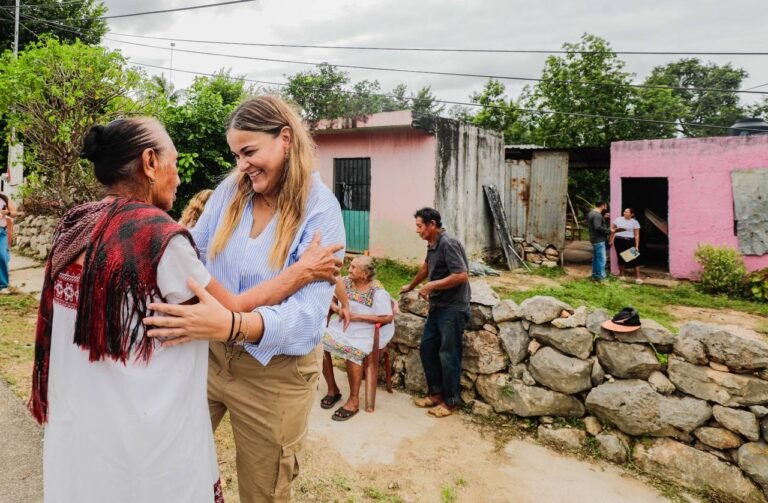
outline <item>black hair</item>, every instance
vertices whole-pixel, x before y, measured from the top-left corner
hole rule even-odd
[[[157,135],[153,134],[148,125],[148,119],[116,119],[105,126],[99,125],[93,126],[86,136],[80,156],[93,162],[95,167],[95,177],[103,184],[109,186],[130,178],[134,173],[142,154],[146,149],[151,148],[159,155],[161,149]]]
[[[596,202],[595,207],[608,206],[608,204],[606,201],[600,200]]]
[[[430,222],[434,222],[437,228],[442,228],[442,222],[440,213],[436,210],[429,207],[425,207],[420,209],[414,214],[414,218],[420,218],[424,224],[428,225]]]
[[[0,199],[4,201],[7,207],[9,204],[9,197],[2,193],[0,193]]]
[[[628,211],[629,211],[631,215],[635,216],[636,214],[635,209],[631,207],[628,207],[624,209]]]

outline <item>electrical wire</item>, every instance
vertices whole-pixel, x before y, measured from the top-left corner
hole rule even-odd
[[[254,2],[259,0],[229,0],[223,2],[167,9],[148,11],[103,16],[77,19],[65,18],[46,20],[51,22],[64,21],[84,21],[103,20],[123,18],[177,12],[195,10],[216,7]]]

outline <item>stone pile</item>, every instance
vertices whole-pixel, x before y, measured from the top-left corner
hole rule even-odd
[[[557,267],[560,263],[560,252],[552,245],[543,246],[535,242],[527,242],[522,238],[515,237],[513,239],[515,250],[522,259],[535,266],[548,267]]]
[[[46,259],[50,251],[54,232],[59,220],[57,217],[42,216],[25,216],[17,219],[14,223],[14,249],[23,254],[32,257],[42,260]]]
[[[690,489],[711,491],[740,501],[765,503],[768,491],[768,337],[742,328],[692,322],[684,325],[677,336],[653,320],[643,320],[640,330],[627,334],[610,333],[599,326],[610,316],[606,311],[575,308],[552,297],[536,296],[517,304],[508,300],[502,301],[484,281],[473,281],[470,319],[465,333],[461,396],[475,414],[493,414],[534,418],[539,422],[538,435],[541,440],[567,450],[580,450],[588,444],[596,447],[602,458],[621,464],[630,461],[644,471]],[[413,393],[425,393],[426,387],[418,349],[428,307],[414,292],[402,297],[391,347],[395,382]],[[584,424],[585,430],[573,427],[556,429],[556,423]],[[552,420],[556,417],[581,419]]]

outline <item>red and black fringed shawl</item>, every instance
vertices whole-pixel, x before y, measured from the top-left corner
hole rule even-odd
[[[34,417],[42,424],[47,420],[48,406],[47,395],[49,362],[53,315],[54,284],[58,274],[85,251],[85,256],[79,290],[79,301],[73,342],[88,352],[90,361],[100,361],[106,357],[125,364],[132,355],[146,362],[150,359],[155,341],[145,337],[141,321],[149,312],[148,305],[152,298],[161,297],[156,278],[157,267],[168,243],[174,236],[182,234],[192,242],[191,236],[185,228],[175,222],[162,210],[144,203],[123,199],[84,204],[71,210],[64,216],[55,233],[53,246],[47,265],[36,330],[35,354],[32,393],[29,406]]]

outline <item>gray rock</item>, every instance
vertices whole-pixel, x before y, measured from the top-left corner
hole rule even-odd
[[[764,441],[768,442],[768,417],[761,419],[760,426],[762,438]]]
[[[479,374],[491,374],[502,370],[506,368],[508,363],[507,355],[501,346],[501,341],[499,336],[483,330],[477,331],[466,331],[463,340],[463,350],[462,369]]]
[[[658,392],[665,395],[668,395],[672,393],[676,390],[675,386],[672,383],[662,372],[658,371],[653,371],[649,377],[648,380],[652,387]]]
[[[530,372],[527,368],[523,371],[521,379],[523,383],[527,386],[536,386],[537,382],[536,381],[530,373]]]
[[[710,360],[723,364],[736,371],[758,371],[768,368],[768,339],[754,331],[735,326],[719,325],[696,322],[691,322],[681,326],[680,337],[699,341],[704,345],[706,353]]]
[[[490,307],[478,304],[470,304],[470,317],[467,324],[467,330],[479,330],[485,325],[493,322],[492,313],[492,308]]]
[[[428,316],[429,307],[428,303],[424,299],[420,297],[417,291],[412,291],[405,294],[402,294],[399,301],[399,306],[401,313],[408,313],[424,317]]]
[[[537,431],[537,438],[543,443],[551,445],[557,448],[569,451],[580,451],[586,438],[586,433],[580,429],[568,428],[554,429],[541,424]]]
[[[768,403],[768,382],[755,377],[716,371],[704,366],[696,366],[674,357],[670,357],[668,371],[670,380],[674,383],[677,389],[693,396],[718,403],[725,406],[754,405]]]
[[[479,416],[484,417],[490,417],[494,415],[493,407],[490,405],[483,402],[479,400],[475,400],[472,407],[472,413]]]
[[[711,369],[722,372],[729,372],[730,370],[727,366],[722,364],[711,361],[707,364]]]
[[[701,365],[706,365],[708,362],[705,346],[701,341],[689,335],[684,326],[674,344],[673,348],[676,355],[677,355],[689,363]]]
[[[601,384],[605,381],[605,374],[604,370],[597,359],[593,357],[593,365],[591,375],[591,381],[593,386],[597,386]]]
[[[758,441],[760,437],[760,428],[757,419],[753,413],[744,410],[729,408],[718,405],[713,405],[713,415],[719,424],[733,432],[740,434],[752,441]]]
[[[703,426],[694,430],[693,435],[703,443],[713,448],[722,450],[729,449],[734,449],[740,447],[743,443],[740,437],[734,433],[724,428],[709,427]]]
[[[670,352],[677,337],[666,328],[654,320],[644,319],[641,322],[641,328],[635,332],[625,333],[614,333],[617,340],[628,343],[639,343],[652,344],[658,352]]]
[[[647,379],[653,372],[661,367],[654,353],[650,347],[640,344],[627,344],[615,341],[605,341],[599,340],[596,344],[596,355],[601,364],[611,375],[621,378],[632,378]]]
[[[470,280],[471,297],[470,302],[474,304],[478,304],[492,308],[500,303],[500,299],[497,293],[492,289],[488,283],[483,280],[475,279],[477,280]]]
[[[525,364],[521,363],[516,365],[510,365],[509,370],[509,376],[513,379],[519,380],[523,378],[521,377],[527,372],[527,368]]]
[[[612,383],[607,383],[592,389],[586,399],[587,409],[605,423],[611,423],[624,432],[633,435],[667,436],[682,437],[705,423],[712,415],[711,408],[706,402],[688,397],[682,398],[668,397],[655,392],[647,382],[639,380],[623,380]]]
[[[521,318],[518,305],[513,300],[502,300],[497,305],[492,308],[492,314],[494,321],[498,324],[505,322],[517,321]]]
[[[551,416],[541,416],[539,419],[539,421],[543,424],[553,424],[555,418]]]
[[[592,416],[584,417],[584,422],[585,428],[588,433],[593,436],[597,436],[602,430],[602,425],[596,417]]]
[[[525,360],[528,356],[528,346],[530,342],[530,338],[526,330],[523,329],[521,322],[517,321],[515,322],[500,322],[498,326],[501,343],[509,358],[511,364],[515,365]]]
[[[518,380],[512,380],[506,374],[479,375],[475,386],[479,394],[487,403],[491,404],[497,413],[511,412],[519,416],[528,417],[549,415],[551,416],[580,417],[584,415],[584,405],[574,397],[536,386],[527,386]]]
[[[598,449],[601,456],[607,460],[619,464],[623,464],[628,461],[629,453],[629,448],[630,442],[627,436],[618,432],[602,432],[595,437],[598,442]]]
[[[404,386],[409,392],[416,393],[427,393],[427,388],[426,379],[422,365],[420,356],[418,352],[413,351],[404,356],[405,375],[404,380]]]
[[[743,445],[739,450],[737,456],[739,467],[757,483],[762,489],[766,496],[768,496],[768,445],[762,442],[758,443],[748,443]]]
[[[586,326],[590,332],[599,338],[605,340],[614,340],[615,338],[614,334],[601,326],[604,322],[612,318],[606,310],[602,309],[596,309],[588,313],[586,321]]]
[[[585,306],[578,307],[571,316],[563,318],[558,318],[552,321],[552,323],[555,327],[563,329],[568,328],[584,327],[586,324],[587,310]]]
[[[527,331],[531,328],[529,327],[533,324],[530,321],[523,319],[521,321],[523,328]]]
[[[392,341],[397,344],[403,344],[410,347],[419,347],[423,333],[425,323],[425,319],[415,315],[406,313],[398,313],[395,317],[395,332]]]
[[[460,378],[460,387],[463,389],[472,389],[474,386],[474,382],[472,381],[462,373],[461,377]]]
[[[587,359],[590,355],[592,350],[593,338],[591,332],[585,328],[581,328],[559,329],[551,325],[533,325],[529,331],[531,337],[546,345],[554,347],[564,353],[570,355],[583,359]]]
[[[494,334],[498,334],[499,333],[498,328],[494,325],[489,324],[485,324],[483,327],[483,330],[490,332]]]
[[[476,392],[472,389],[460,389],[460,397],[463,403],[472,406],[476,400]]]
[[[574,309],[569,305],[550,296],[534,296],[523,301],[520,305],[520,313],[523,318],[535,324],[542,324],[550,322],[555,319],[560,317],[560,313],[564,310],[573,313]]]
[[[669,439],[654,439],[647,443],[636,443],[633,459],[635,465],[645,472],[691,490],[697,491],[706,488],[741,502],[748,503],[765,503],[762,491],[735,466],[729,465],[710,454]]]
[[[592,388],[591,380],[592,362],[588,360],[583,360],[566,356],[551,347],[543,347],[530,358],[529,370],[533,378],[539,383],[555,391],[568,394],[574,394]]]
[[[752,413],[758,418],[760,419],[766,416],[768,416],[768,407],[764,406],[757,405],[753,406],[748,407]]]

